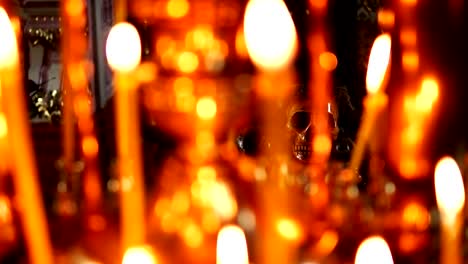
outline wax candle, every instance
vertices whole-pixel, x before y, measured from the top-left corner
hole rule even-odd
[[[224,227],[219,231],[217,240],[216,259],[216,264],[249,264],[249,260],[247,247],[245,234],[241,228],[237,226],[233,225],[229,225]]]
[[[443,157],[436,165],[434,176],[434,180],[437,204],[440,212],[440,264],[459,264],[463,263],[462,259],[463,255],[462,250],[463,222],[463,209],[465,201],[465,194],[462,176],[456,161],[449,157]]]
[[[115,120],[117,127],[116,132],[118,167],[118,172],[120,175],[120,189],[122,246],[122,250],[143,244],[145,236],[144,205],[144,193],[142,171],[142,165],[140,140],[138,104],[138,82],[133,76],[134,71],[140,63],[141,57],[141,47],[139,35],[135,27],[128,23],[122,22],[114,26],[111,30],[107,39],[106,52],[109,65],[114,70],[115,100]]]
[[[385,240],[381,237],[377,236],[373,236],[364,240],[360,245],[357,251],[354,264],[373,264],[377,263],[382,264],[394,264],[391,252],[389,247]]]
[[[290,155],[289,141],[285,136],[284,130],[287,123],[286,111],[284,105],[291,95],[295,76],[291,66],[297,50],[297,36],[293,21],[284,2],[280,0],[250,0],[247,5],[244,18],[244,36],[248,53],[258,71],[254,78],[254,88],[261,106],[261,116],[263,120],[262,134],[266,140],[261,149],[262,154],[259,159],[259,166],[268,166],[266,179],[258,184],[259,214],[260,222],[258,226],[258,263],[262,264],[271,263],[291,263],[295,257],[295,245],[283,237],[276,229],[277,221],[284,216],[294,202],[294,195],[286,192],[286,188],[279,188],[284,185],[284,176],[280,173],[287,170],[288,166],[287,159]],[[260,164],[266,160],[270,161],[266,164]]]
[[[31,263],[40,264],[47,264],[52,263],[51,247],[48,235],[48,228],[38,181],[32,145],[28,116],[24,99],[23,89],[16,36],[7,14],[4,9],[0,6],[0,37],[2,40],[0,43],[0,67],[2,103],[4,104],[9,131],[9,138],[11,146],[11,154],[13,177],[16,195],[20,202],[21,220],[23,224],[26,243]]]
[[[368,69],[366,79],[366,86],[368,93],[364,100],[364,112],[360,127],[357,136],[356,144],[353,150],[350,162],[348,167],[352,170],[358,171],[364,154],[367,143],[372,132],[376,121],[382,111],[386,108],[388,99],[386,95],[383,92],[385,85],[385,80],[388,70],[390,60],[391,42],[391,37],[387,34],[382,34],[375,39],[369,58]]]

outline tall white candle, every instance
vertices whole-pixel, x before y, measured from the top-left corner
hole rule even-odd
[[[145,236],[144,205],[144,192],[139,124],[138,101],[138,82],[133,73],[140,63],[141,57],[141,45],[139,35],[135,27],[128,23],[123,22],[114,26],[111,30],[107,40],[106,53],[109,64],[114,71],[115,99],[115,120],[117,127],[116,133],[118,164],[120,179],[122,248],[123,252],[128,248],[144,244]]]

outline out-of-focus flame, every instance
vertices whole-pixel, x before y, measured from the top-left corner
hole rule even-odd
[[[141,58],[141,45],[139,33],[134,26],[126,22],[122,22],[113,26],[108,36],[106,44],[106,54],[109,65],[114,70],[125,72],[129,72],[135,69],[140,64]]]
[[[1,38],[0,45],[0,69],[10,67],[17,63],[19,59],[17,46],[17,42],[15,32],[12,24],[6,12],[3,7],[0,7],[0,34]]]
[[[437,80],[434,79],[429,77],[427,77],[423,79],[420,91],[416,97],[415,102],[415,106],[418,111],[425,112],[427,113],[431,111],[433,105],[436,101],[438,99],[439,93],[439,88]]]
[[[123,257],[122,264],[157,264],[158,262],[152,251],[149,247],[141,246],[143,247],[134,247],[127,249]]]
[[[391,38],[389,34],[383,34],[378,36],[374,42],[370,54],[367,72],[366,81],[366,85],[368,93],[373,94],[377,93],[381,88],[383,84],[386,74],[390,60],[391,46]]]
[[[217,239],[216,262],[218,264],[248,264],[249,260],[246,241],[245,235],[243,231],[240,227],[232,225],[224,227],[219,231]]]
[[[460,170],[456,162],[453,158],[449,157],[443,157],[436,165],[434,178],[435,184],[435,188],[437,204],[442,213],[447,216],[454,216],[463,208],[465,201],[465,196],[463,180]]]
[[[389,246],[383,238],[377,236],[373,236],[368,238],[361,243],[357,251],[355,260],[354,264],[373,264],[377,263],[382,264],[394,264],[391,252]]]
[[[287,67],[292,61],[295,55],[297,48],[297,36],[293,21],[285,3],[281,0],[251,0],[247,5],[244,18],[244,33],[247,49],[250,56],[254,63],[260,68],[267,70],[277,70]]]
[[[196,107],[196,110],[198,117],[204,120],[208,120],[214,118],[216,115],[217,109],[217,105],[215,100],[211,97],[203,97],[198,100]]]
[[[300,241],[303,237],[303,232],[301,226],[295,221],[291,219],[285,218],[281,218],[283,219],[279,219],[276,223],[276,228],[278,233],[284,238],[290,241]]]

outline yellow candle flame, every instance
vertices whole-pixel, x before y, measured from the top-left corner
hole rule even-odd
[[[5,68],[11,67],[17,63],[19,59],[17,49],[17,42],[15,32],[8,16],[6,12],[3,7],[0,7],[0,34],[1,38],[0,47],[0,69]]]
[[[390,60],[391,48],[391,38],[389,34],[382,34],[376,38],[373,44],[370,54],[367,72],[366,81],[366,85],[368,93],[374,94],[382,90],[381,88],[383,84]]]
[[[126,250],[122,262],[122,264],[157,264],[158,262],[152,251],[149,247],[143,246],[139,247],[132,247]]]
[[[122,72],[129,72],[135,69],[140,64],[141,58],[141,45],[139,33],[134,26],[126,22],[122,22],[113,26],[108,36],[106,46],[106,54],[109,65],[114,70]]]
[[[436,165],[434,178],[435,184],[435,188],[437,204],[442,213],[449,217],[450,216],[456,217],[454,216],[463,208],[465,200],[465,195],[463,181],[460,170],[456,162],[453,158],[449,157],[443,157]]]
[[[382,264],[394,264],[391,252],[389,247],[385,240],[381,237],[377,236],[372,236],[363,241],[360,245],[357,251],[355,260],[355,264],[373,264],[377,263]]]
[[[245,235],[243,231],[240,227],[233,225],[229,225],[224,227],[219,231],[217,241],[216,264],[248,264],[249,260],[247,247]]]
[[[297,48],[297,35],[292,18],[285,4],[282,0],[250,0],[246,8],[244,19],[244,33],[248,53],[256,66],[265,70],[276,70],[284,68],[290,65],[295,55]]]

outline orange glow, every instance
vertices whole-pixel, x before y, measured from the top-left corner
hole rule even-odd
[[[417,144],[421,141],[423,134],[418,124],[410,124],[407,128],[403,130],[402,136],[403,140],[406,144],[413,145],[413,146]]]
[[[198,117],[204,120],[208,120],[213,119],[216,115],[217,110],[217,106],[215,101],[213,98],[209,97],[203,97],[198,100],[196,107],[196,110]]]
[[[203,242],[204,238],[203,232],[202,231],[199,226],[194,223],[190,221],[183,229],[183,237],[185,242],[188,247],[192,248],[196,248],[200,247]]]
[[[427,113],[431,111],[433,105],[436,101],[439,95],[439,88],[437,80],[427,77],[423,79],[420,92],[419,93],[416,97],[415,105],[416,109],[422,112],[426,112]]]
[[[369,94],[374,94],[380,91],[381,89],[386,75],[390,60],[391,46],[391,38],[389,34],[383,34],[378,36],[374,42],[370,55],[369,60],[366,78],[366,87]]]
[[[394,264],[390,249],[386,241],[382,238],[377,236],[373,236],[368,238],[361,243],[357,251],[354,264],[373,264],[377,263],[382,264]]]
[[[198,148],[203,151],[205,150],[209,150],[214,147],[215,143],[215,141],[213,133],[209,131],[205,130],[198,132],[196,138],[196,143]]]
[[[407,46],[413,47],[415,46],[417,41],[417,37],[416,30],[413,28],[403,28],[400,33],[400,41],[402,45]]]
[[[236,34],[235,43],[235,49],[237,54],[242,58],[248,58],[249,55],[248,52],[245,40],[244,32],[242,27],[241,27],[237,30]]]
[[[436,197],[438,207],[442,214],[449,218],[452,217],[454,218],[463,208],[465,201],[465,194],[463,180],[460,170],[455,160],[449,157],[445,157],[440,159],[436,166],[434,177]]]
[[[391,28],[394,26],[395,20],[395,13],[391,10],[385,9],[378,11],[378,22],[380,26],[384,27]]]
[[[197,26],[193,31],[188,34],[187,33],[186,42],[188,39],[190,44],[191,43],[195,49],[200,50],[205,50],[210,49],[214,45],[215,39],[213,32],[210,26],[206,25],[200,25],[202,26]]]
[[[9,223],[12,221],[11,205],[10,201],[8,197],[4,195],[0,195],[0,224]]]
[[[283,218],[284,219],[279,219],[276,223],[276,229],[279,234],[285,239],[291,241],[300,242],[298,241],[302,240],[304,235],[301,227],[297,222],[291,219]]]
[[[198,67],[199,65],[199,61],[198,57],[195,53],[186,51],[181,53],[178,57],[177,62],[178,69],[182,72],[187,73],[191,73],[195,71]]]
[[[214,168],[211,166],[205,166],[200,168],[199,167],[197,174],[197,179],[201,182],[212,182],[216,180],[217,174],[215,168]]]
[[[140,64],[141,58],[141,45],[139,33],[134,26],[126,22],[122,22],[113,26],[107,38],[106,49],[106,54],[109,65],[112,69],[123,72],[128,72],[132,71]]]
[[[322,256],[328,255],[336,246],[339,240],[339,238],[338,234],[334,231],[329,230],[323,233],[320,239],[317,243],[314,249],[314,251]]]
[[[403,68],[406,70],[410,71],[414,71],[418,69],[419,65],[419,56],[417,52],[403,52],[402,56],[402,60]]]
[[[402,224],[403,228],[410,229],[415,229],[419,231],[423,231],[427,229],[430,223],[430,216],[428,210],[420,203],[415,201],[411,201],[403,207],[402,218]]]
[[[245,234],[241,228],[237,226],[233,225],[229,225],[224,227],[219,231],[217,239],[216,258],[216,264],[249,264],[249,260],[247,247]]]
[[[238,209],[236,200],[228,186],[222,182],[217,182],[208,190],[212,208],[213,208],[216,213],[221,219],[226,220],[230,220],[234,218],[236,214]]]
[[[8,127],[5,115],[2,113],[0,113],[0,138],[5,138],[7,136],[8,132]]]
[[[77,17],[82,16],[83,13],[85,8],[84,1],[80,0],[67,0],[65,6],[65,10],[68,15],[72,17]]]
[[[314,8],[321,11],[322,10],[323,10],[327,7],[328,1],[329,0],[309,0],[309,2],[312,8]]]
[[[190,199],[189,194],[183,191],[179,191],[174,194],[174,195],[172,199],[171,206],[172,211],[173,211],[178,214],[184,214],[189,210],[190,206]]]
[[[290,14],[284,2],[280,0],[250,0],[247,5],[244,18],[244,32],[247,49],[250,56],[255,65],[260,68],[266,70],[278,70],[289,66],[295,56],[297,48],[297,37],[294,24]]]
[[[417,0],[401,0],[401,3],[405,5],[411,6],[415,6],[417,4]]]
[[[202,217],[202,226],[203,230],[209,233],[213,233],[217,231],[218,230],[221,223],[220,222],[219,218],[213,213],[212,213],[210,209],[209,211],[205,212]]]
[[[82,150],[85,156],[96,156],[98,152],[99,146],[97,141],[95,137],[91,136],[86,136],[82,141]]]
[[[322,68],[328,71],[332,71],[333,70],[337,67],[338,61],[335,55],[336,54],[334,54],[330,52],[324,52],[320,54],[319,59],[319,63]]]
[[[12,66],[18,63],[19,57],[18,57],[16,36],[12,25],[8,16],[5,10],[0,5],[0,35],[2,39],[0,46],[0,70],[3,68],[7,68]]]
[[[176,96],[184,96],[191,95],[193,94],[194,86],[192,79],[187,77],[179,77],[174,80],[173,87]]]
[[[162,56],[166,51],[171,50],[175,50],[176,46],[176,41],[174,40],[169,36],[167,36],[163,35],[158,38],[156,42],[156,53],[160,56]]]
[[[166,10],[169,16],[173,18],[179,18],[183,17],[188,14],[189,8],[189,2],[186,0],[169,0],[167,3]]]
[[[405,253],[410,253],[418,249],[425,243],[426,239],[424,236],[419,235],[412,233],[404,233],[402,234],[401,234],[398,240],[398,245],[400,250]]]
[[[332,144],[329,136],[324,134],[322,134],[315,136],[313,139],[313,151],[318,154],[323,155],[327,155],[330,153]]]
[[[133,247],[126,250],[124,255],[123,257],[122,264],[158,264],[157,258],[155,257],[153,252],[151,248],[146,246],[143,246],[139,247]]]

